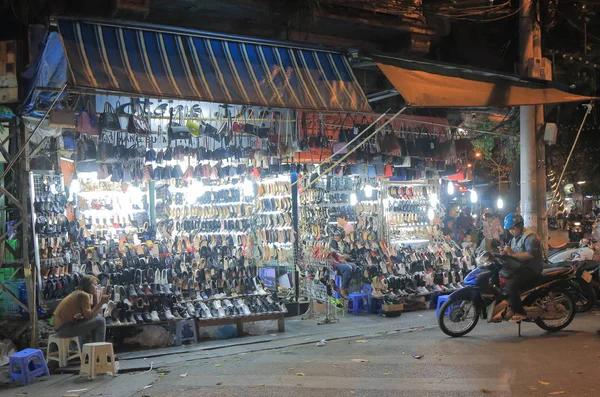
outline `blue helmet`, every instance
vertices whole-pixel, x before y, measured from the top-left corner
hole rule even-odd
[[[522,216],[516,213],[510,213],[505,217],[504,222],[504,229],[508,230],[509,229],[520,224],[522,227],[524,224],[524,220]]]

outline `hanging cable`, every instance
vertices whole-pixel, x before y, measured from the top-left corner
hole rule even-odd
[[[588,116],[591,112],[593,106],[593,102],[588,103],[590,104],[585,104],[586,112],[583,119],[578,132],[575,138],[574,142],[567,158],[560,176],[559,181],[558,179],[556,190],[554,191],[552,199],[554,200],[556,196],[568,165],[573,152],[577,143],[582,130],[586,120]]]

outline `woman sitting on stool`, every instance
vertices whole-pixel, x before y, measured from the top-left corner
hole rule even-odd
[[[108,295],[104,295],[104,288],[98,288],[98,278],[88,275],[81,278],[78,290],[74,291],[62,300],[54,312],[54,327],[56,331],[56,335],[62,338],[79,337],[81,345],[88,342],[87,338],[91,336],[91,342],[105,342],[106,326],[105,319],[99,314],[103,305],[108,302]]]

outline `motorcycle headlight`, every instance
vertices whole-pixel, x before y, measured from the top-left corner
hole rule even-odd
[[[575,222],[574,224],[575,226],[579,226],[582,224],[579,222]]]
[[[479,267],[482,267],[491,265],[493,260],[493,256],[488,252],[483,252],[476,258],[476,262]]]

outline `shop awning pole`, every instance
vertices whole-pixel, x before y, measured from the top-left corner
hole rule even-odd
[[[38,129],[41,125],[44,120],[49,116],[49,114],[54,107],[65,90],[68,84],[64,84],[54,99],[51,105],[47,110],[44,116],[40,120],[36,126],[30,134],[24,143],[12,160],[7,166],[3,173],[0,177],[0,180],[4,180],[8,173],[23,153],[28,145],[31,139],[35,134]]]
[[[321,173],[304,188],[309,189],[317,180],[319,180],[322,175],[325,175],[334,168],[346,159],[349,155],[353,153],[375,135],[407,109],[409,107],[405,107],[391,117],[383,124],[379,127],[365,139],[360,143],[356,146],[350,150],[341,158],[330,166],[328,169]],[[369,127],[367,127],[363,132],[367,131]]]

